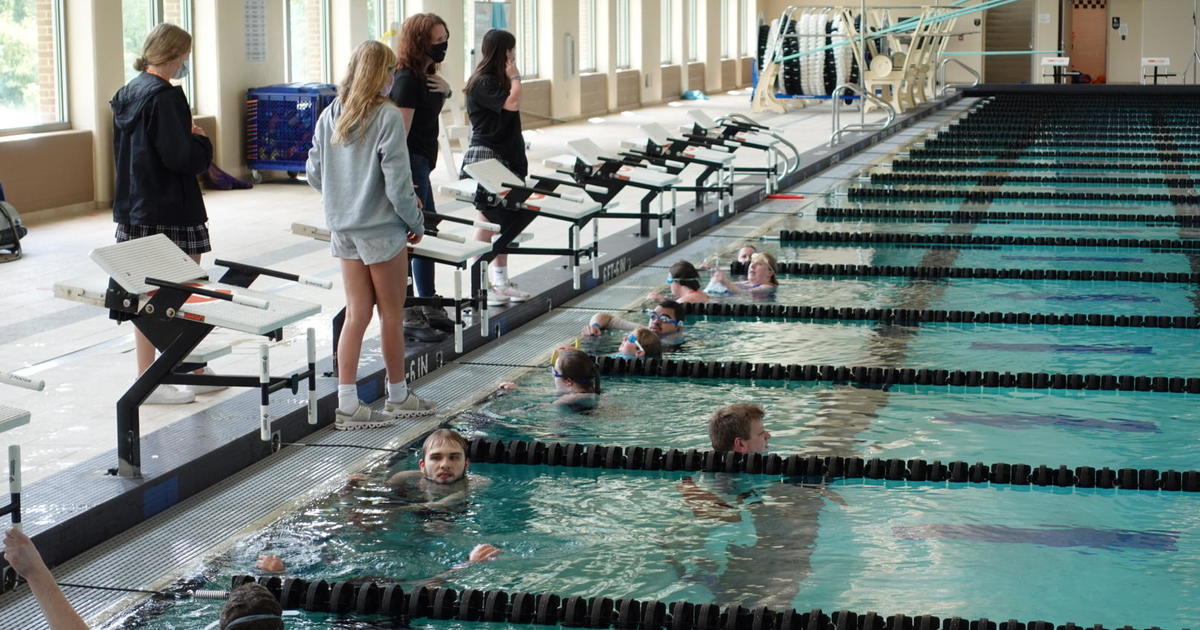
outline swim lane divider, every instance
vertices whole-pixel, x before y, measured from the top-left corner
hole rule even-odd
[[[941,245],[973,245],[1081,247],[1182,249],[1200,249],[1200,240],[1164,239],[1098,238],[1003,236],[952,234],[911,234],[854,232],[793,231],[785,230],[780,233],[780,242],[824,242],[908,244],[927,243]]]
[[[1200,273],[1182,272],[1161,272],[1141,271],[1038,269],[1011,269],[927,266],[865,265],[822,263],[786,262],[777,266],[776,271],[780,274],[802,276],[893,276],[926,279],[960,278],[983,279],[1061,280],[1084,281],[1110,281],[1164,283],[1189,283],[1200,282]]]
[[[1160,202],[1184,205],[1194,205],[1200,202],[1200,196],[1193,194],[1163,193],[1109,193],[1030,190],[968,190],[960,188],[924,188],[902,189],[853,187],[846,192],[848,200],[873,199],[913,200],[938,199],[960,199],[975,203],[991,202],[997,200],[1097,201],[1125,203]]]
[[[607,356],[596,359],[600,373],[612,375],[639,375],[644,376],[757,380],[821,381],[872,386],[911,385],[985,387],[992,388],[1049,389],[1163,392],[1200,394],[1200,378],[1025,372],[970,371],[920,368],[911,368],[754,363],[737,361],[704,361],[612,358]]]
[[[947,211],[886,208],[844,208],[822,207],[816,210],[817,219],[865,218],[870,219],[911,219],[935,221],[943,220],[975,223],[988,220],[1067,221],[1092,221],[1132,223],[1195,224],[1200,222],[1200,215],[1181,216],[1175,215],[1158,215],[1125,213],[1113,214],[1094,212],[1085,213],[1069,212],[1051,212],[1033,211],[1027,212],[991,210],[984,211],[958,210]]]
[[[471,462],[612,469],[739,473],[796,477],[817,480],[850,479],[901,480],[917,482],[1028,485],[1065,487],[1200,492],[1200,471],[1187,471],[1123,468],[1117,470],[1084,466],[1074,467],[1000,463],[991,464],[917,459],[908,460],[871,458],[766,454],[745,454],[728,451],[686,450],[571,443],[511,440],[507,441],[476,438],[469,443],[468,454]]]
[[[248,582],[257,582],[269,590],[284,608],[336,614],[383,615],[406,621],[420,618],[603,629],[636,630],[1056,630],[1054,624],[1044,621],[1022,622],[1012,619],[998,623],[988,619],[969,620],[958,617],[941,618],[931,615],[912,617],[900,614],[884,617],[874,612],[860,613],[844,610],[827,614],[818,608],[802,613],[793,609],[780,611],[764,607],[753,608],[624,598],[565,596],[549,593],[510,592],[498,590],[435,588],[422,586],[406,592],[399,584],[306,581],[299,578],[272,576],[236,576],[232,582],[234,588]],[[1080,626],[1072,623],[1058,626],[1058,630],[1084,630]],[[1104,630],[1099,624],[1090,628]]]
[[[1191,316],[1139,315],[1003,312],[959,310],[835,307],[771,304],[722,303],[682,303],[683,311],[689,315],[795,320],[828,319],[854,321],[876,321],[889,324],[912,325],[923,323],[1014,324],[1195,329],[1200,328],[1200,317]]]

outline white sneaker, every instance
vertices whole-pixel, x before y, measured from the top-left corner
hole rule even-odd
[[[394,423],[395,419],[393,415],[374,410],[360,402],[358,406],[353,413],[347,414],[335,409],[335,418],[334,429],[339,430],[351,430],[369,428],[385,427]]]
[[[504,285],[494,286],[489,293],[489,305],[492,295],[505,296],[509,301],[516,302],[525,302],[532,298],[532,294],[528,292],[521,290],[514,284],[510,282]]]
[[[493,288],[489,288],[487,292],[487,302],[488,306],[502,306],[508,304],[510,301],[508,296],[499,293]]]
[[[195,395],[211,393],[227,389],[227,386],[190,385],[185,385],[180,388]],[[215,375],[215,373],[210,367],[205,367],[201,373],[204,375]]]
[[[195,395],[191,392],[173,385],[159,385],[141,404],[184,404],[195,402]]]

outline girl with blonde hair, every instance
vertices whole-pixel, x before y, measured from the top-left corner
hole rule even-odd
[[[409,391],[405,379],[403,315],[408,273],[408,245],[418,243],[424,234],[423,217],[414,194],[403,115],[386,97],[391,92],[396,57],[391,49],[378,41],[366,41],[355,49],[335,100],[320,114],[307,163],[308,183],[321,193],[333,255],[340,259],[347,302],[345,323],[338,341],[338,406],[335,416],[335,429],[350,429],[386,426],[399,417],[413,417],[433,414],[433,406]],[[381,347],[387,374],[388,394],[384,412],[375,411],[358,401],[356,381],[362,342],[374,308],[379,310]]]

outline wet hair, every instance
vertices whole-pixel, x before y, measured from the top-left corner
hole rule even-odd
[[[281,617],[277,619],[257,619],[234,624],[235,630],[283,630],[282,606],[266,587],[251,581],[232,590],[221,612],[219,628],[224,629],[239,619],[255,615],[274,615]]]
[[[735,256],[735,260],[741,254],[741,250],[748,249],[752,250],[751,255],[758,252],[757,247],[751,244],[745,244],[738,248]]]
[[[669,269],[669,275],[677,282],[683,286],[696,290],[700,290],[699,274],[695,267],[689,262],[685,260],[680,260],[672,265]]]
[[[468,440],[455,430],[442,428],[431,432],[425,439],[422,444],[422,453],[427,452],[434,447],[439,445],[446,444],[457,446],[463,451],[465,458],[469,459],[469,444]]]
[[[332,135],[332,142],[336,144],[352,144],[356,139],[355,134],[360,135],[365,123],[380,104],[391,101],[379,93],[392,77],[392,70],[397,60],[390,47],[378,41],[368,40],[359,45],[353,53],[345,75],[338,87],[338,98],[341,103],[341,110]]]
[[[184,56],[190,52],[192,45],[192,37],[188,32],[176,25],[168,23],[161,23],[154,27],[147,35],[144,41],[141,55],[134,61],[133,68],[140,72],[145,72],[150,65],[160,65],[172,62]]]
[[[587,392],[597,394],[601,393],[600,375],[597,365],[590,355],[580,350],[572,348],[567,348],[559,351],[557,362],[555,369],[560,373],[562,378],[572,380]]]
[[[760,405],[746,403],[736,403],[721,407],[715,411],[709,420],[708,430],[713,449],[719,451],[733,451],[735,438],[751,439],[751,428],[754,421],[763,419],[765,413]]]
[[[660,301],[658,306],[665,309],[671,309],[674,315],[673,319],[682,323],[685,321],[685,317],[684,310],[681,304],[673,300],[668,299]]]
[[[767,265],[770,271],[770,277],[769,281],[771,284],[778,285],[778,282],[776,274],[777,261],[772,255],[766,252],[758,252],[751,256],[750,265],[753,265],[754,263],[761,262]],[[747,267],[747,273],[749,269],[749,264]]]
[[[445,21],[438,15],[431,13],[418,13],[408,17],[402,24],[400,36],[396,39],[397,69],[407,68],[421,79],[430,74],[437,74],[438,63],[431,61],[429,54],[432,46],[434,28],[439,25],[445,28],[449,36],[449,29]]]
[[[662,354],[662,346],[661,341],[657,335],[648,328],[644,327],[640,327],[635,329],[632,333],[637,341],[645,352],[645,358],[659,358]]]
[[[506,94],[509,90],[509,82],[505,72],[508,51],[515,49],[516,43],[515,36],[510,32],[500,29],[491,29],[483,36],[480,47],[480,60],[469,79],[464,89],[464,93],[470,93],[478,81],[486,77],[493,79]]]

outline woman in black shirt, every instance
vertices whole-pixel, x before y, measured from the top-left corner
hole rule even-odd
[[[443,19],[432,13],[419,13],[411,16],[404,21],[397,43],[397,65],[390,97],[400,109],[405,122],[412,175],[417,196],[425,213],[436,212],[430,178],[438,156],[439,114],[451,91],[446,81],[437,74],[438,64],[444,60],[448,48],[449,32]],[[405,314],[405,334],[413,340],[435,342],[445,338],[445,334],[431,329],[430,324],[439,327],[452,327],[453,323],[441,308],[427,307],[408,307]],[[429,297],[435,295],[434,262],[414,257],[411,261],[412,277],[418,297]],[[425,223],[426,228],[437,227],[438,220],[427,217]]]
[[[467,109],[472,127],[472,134],[462,166],[488,159],[496,159],[523,180],[529,174],[520,118],[521,78],[515,62],[515,37],[507,31],[493,28],[484,35],[481,45],[481,59],[466,85]],[[508,278],[507,254],[497,254],[488,269],[492,286],[487,301],[492,305],[527,301],[532,295],[515,287]],[[485,220],[506,227],[513,219],[513,213],[503,207],[487,205],[483,190],[478,189],[475,204]],[[490,243],[495,232],[478,229],[475,239]]]

